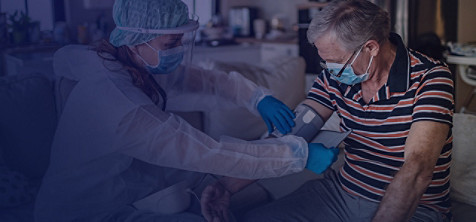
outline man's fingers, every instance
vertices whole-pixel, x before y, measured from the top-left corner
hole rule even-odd
[[[207,186],[202,193],[201,201],[200,201],[202,209],[201,210],[203,215],[207,220],[208,221],[213,221],[213,205],[209,202],[211,202],[213,196],[215,196],[216,189],[215,189],[211,186]]]
[[[212,211],[210,207],[208,205],[206,206],[202,206],[202,210],[201,210],[203,215],[207,221],[213,221],[213,215],[211,214],[214,214],[210,211]]]
[[[228,214],[228,210],[227,207],[221,207],[221,209],[223,220],[224,222],[228,222],[229,220]]]
[[[230,194],[214,186],[207,186],[202,193],[201,204],[202,209],[202,213],[205,219],[210,222],[229,222],[228,208],[228,204]]]
[[[222,220],[217,216],[215,216],[212,221],[213,222],[222,222]]]
[[[208,203],[210,199],[211,193],[213,189],[212,187],[208,186],[207,186],[202,193],[201,199],[200,202],[202,205]]]

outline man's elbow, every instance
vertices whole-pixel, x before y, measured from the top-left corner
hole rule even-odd
[[[426,172],[427,171],[419,173],[416,177],[416,185],[419,187],[427,187],[431,184],[433,176],[433,171],[431,170],[432,171]]]
[[[414,163],[413,164],[409,164],[410,161],[405,163],[409,166],[410,170],[406,172],[411,172],[408,179],[410,179],[411,178],[414,182],[415,187],[419,187],[424,188],[428,187],[431,183],[432,182],[433,174],[434,164],[431,164],[425,163],[421,161],[413,161]]]
[[[416,187],[425,188],[425,189],[432,183],[434,165],[428,164],[424,164],[420,163],[419,166],[415,172],[414,176],[415,180],[415,183]]]

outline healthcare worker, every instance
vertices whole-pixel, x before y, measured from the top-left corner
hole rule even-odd
[[[74,221],[202,221],[202,217],[191,213],[163,214],[138,207],[134,203],[172,185],[193,177],[192,171],[252,179],[279,176],[301,171],[307,164],[313,162],[312,156],[308,160],[308,145],[304,139],[292,135],[256,141],[246,141],[224,137],[217,142],[169,111],[189,111],[239,107],[244,107],[257,115],[261,114],[270,129],[275,127],[285,134],[293,125],[293,113],[282,103],[271,96],[269,91],[254,84],[238,74],[207,71],[190,67],[191,53],[198,24],[196,20],[189,19],[187,6],[179,0],[116,0],[112,11],[116,27],[111,34],[109,42],[105,42],[94,50],[86,46],[66,46],[55,54],[54,67],[57,77],[56,94],[60,116],[51,151],[50,165],[38,194],[35,209],[35,220],[39,222]]]

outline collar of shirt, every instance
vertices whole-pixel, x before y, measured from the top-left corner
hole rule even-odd
[[[408,90],[410,82],[410,57],[407,48],[404,44],[400,36],[395,33],[391,33],[389,38],[391,42],[397,46],[396,57],[391,67],[388,80],[386,85],[389,87],[389,92],[393,93],[396,92],[405,92]]]

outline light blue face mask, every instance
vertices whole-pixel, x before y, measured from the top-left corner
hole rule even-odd
[[[138,55],[141,60],[146,64],[146,68],[150,74],[167,74],[171,73],[177,69],[182,62],[184,55],[184,47],[180,46],[165,50],[157,50],[151,46],[147,43],[144,43],[147,45],[156,52],[158,56],[157,59],[158,60],[157,65],[154,66],[145,61],[140,55]]]
[[[354,58],[350,64],[348,64],[348,60],[345,64],[331,63],[325,63],[326,68],[329,72],[331,75],[331,77],[340,82],[349,85],[354,85],[362,82],[367,80],[369,76],[368,72],[373,60],[373,55],[371,58],[368,66],[364,74],[356,75],[352,67],[353,64],[356,59],[360,53],[362,49],[362,47],[361,47]]]

